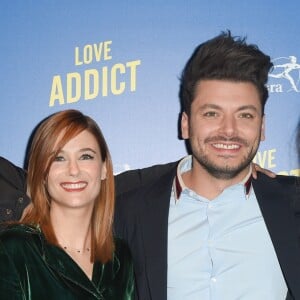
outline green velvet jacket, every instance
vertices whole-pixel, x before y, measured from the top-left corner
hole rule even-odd
[[[45,240],[44,236],[39,228],[22,225],[13,225],[1,231],[0,236],[0,299],[35,299],[39,300],[46,299],[64,300],[73,299],[101,299],[130,300],[134,298],[134,282],[132,260],[128,247],[121,239],[115,239],[116,250],[112,261],[105,264],[95,262],[91,281],[75,262],[61,248],[51,245]]]

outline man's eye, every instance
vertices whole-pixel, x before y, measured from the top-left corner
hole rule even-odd
[[[251,119],[253,118],[253,115],[250,113],[242,113],[240,116],[240,118]]]
[[[94,158],[95,157],[89,154],[84,154],[81,156],[81,160],[90,160]]]
[[[207,117],[216,117],[217,115],[217,113],[212,111],[211,111],[204,113],[204,116]]]

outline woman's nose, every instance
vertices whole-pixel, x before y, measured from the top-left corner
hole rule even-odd
[[[76,160],[70,160],[69,165],[69,175],[73,176],[77,176],[79,174],[80,170],[78,163]]]

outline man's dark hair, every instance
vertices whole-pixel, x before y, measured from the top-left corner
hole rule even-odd
[[[189,115],[197,83],[201,80],[227,80],[237,82],[250,82],[254,84],[259,93],[262,106],[262,112],[264,112],[264,107],[268,97],[268,91],[266,85],[268,78],[268,73],[273,65],[270,60],[270,57],[261,52],[256,45],[246,44],[246,38],[236,37],[232,37],[230,30],[222,33],[216,37],[201,44],[197,47],[188,61],[182,73],[181,79],[180,90],[179,94],[181,103],[181,109]]]

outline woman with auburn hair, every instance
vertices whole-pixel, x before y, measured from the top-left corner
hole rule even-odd
[[[112,232],[114,208],[114,182],[111,158],[104,138],[95,121],[76,110],[66,110],[53,114],[41,123],[34,135],[29,155],[27,184],[32,203],[19,223],[9,225],[0,233],[0,299],[102,299],[129,300],[134,298],[134,282],[132,260],[128,247],[122,240],[114,238]]]

